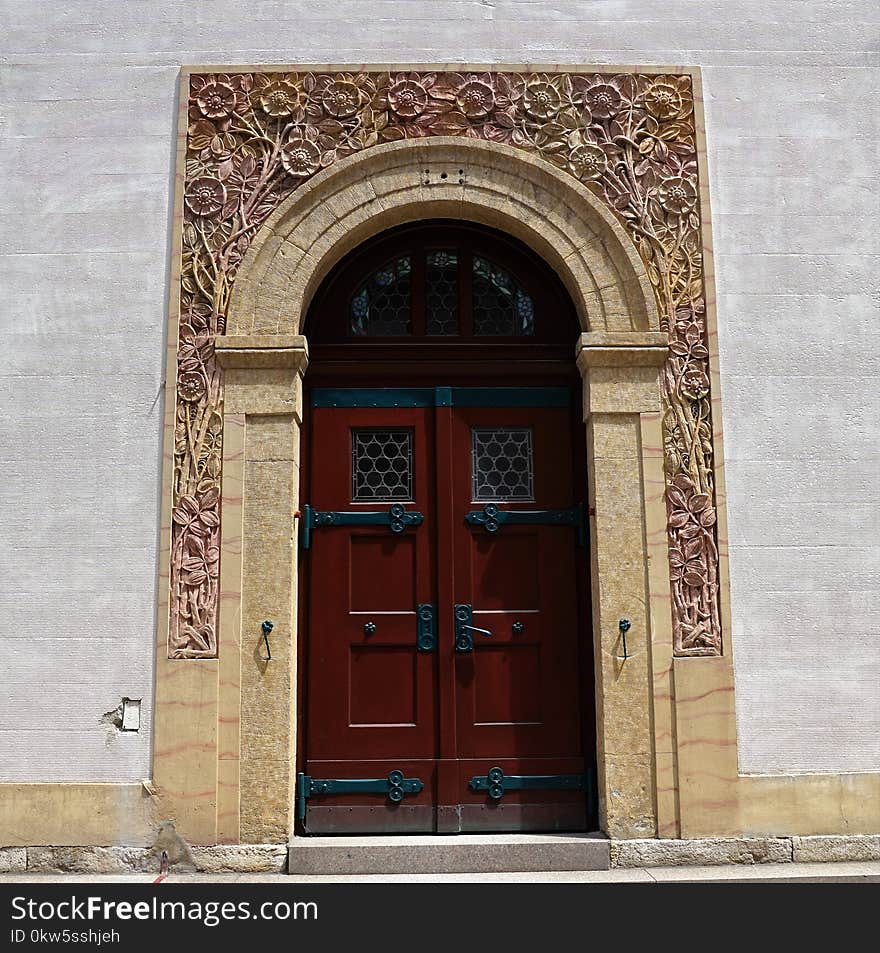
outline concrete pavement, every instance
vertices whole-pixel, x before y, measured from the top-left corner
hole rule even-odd
[[[226,874],[171,873],[165,882],[181,883],[256,884],[269,883],[294,886],[305,884],[344,883],[636,883],[650,884],[681,883],[880,883],[880,861],[801,864],[796,863],[691,867],[619,868],[610,870],[521,873],[441,874],[391,874],[349,875]],[[16,873],[0,875],[0,883],[40,884],[53,883],[93,883],[142,884],[154,882],[155,876],[141,873],[119,874]]]

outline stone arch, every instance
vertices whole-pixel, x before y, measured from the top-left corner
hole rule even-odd
[[[269,217],[253,241],[235,280],[227,321],[227,335],[299,334],[311,297],[335,263],[360,243],[391,226],[427,218],[446,218],[470,221],[495,227],[522,240],[555,269],[572,298],[584,332],[640,332],[660,330],[654,294],[636,248],[612,213],[585,186],[541,159],[505,145],[455,137],[438,137],[422,140],[409,140],[376,146],[338,162],[299,188]]]

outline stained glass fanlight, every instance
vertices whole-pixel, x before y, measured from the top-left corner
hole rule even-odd
[[[350,323],[351,333],[356,336],[403,336],[411,333],[411,256],[402,256],[388,263],[376,271],[362,284],[351,298],[350,309]]]

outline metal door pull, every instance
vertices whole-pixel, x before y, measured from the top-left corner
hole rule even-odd
[[[491,637],[493,634],[491,630],[481,628],[472,626],[473,625],[462,624],[460,627],[461,630],[468,630],[479,633],[487,637]]]
[[[493,635],[491,630],[473,626],[473,607],[469,604],[456,604],[454,608],[454,623],[455,649],[459,654],[473,651],[473,639],[472,632],[477,632],[488,638]]]

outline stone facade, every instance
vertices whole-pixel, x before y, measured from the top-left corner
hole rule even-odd
[[[222,4],[183,10],[175,3],[107,10],[80,0],[66,5],[57,30],[47,33],[45,3],[11,6],[2,67],[9,108],[4,130],[4,238],[0,253],[9,359],[2,371],[6,577],[2,661],[13,676],[0,707],[5,842],[58,844],[77,834],[45,826],[68,812],[90,843],[146,844],[166,806],[212,777],[217,802],[192,812],[193,828],[230,841],[284,839],[291,764],[240,725],[217,718],[230,696],[256,722],[267,699],[289,698],[293,666],[278,666],[269,687],[258,670],[243,666],[239,629],[219,630],[219,656],[164,682],[165,633],[159,611],[157,705],[174,701],[181,682],[190,706],[152,738],[155,606],[169,586],[158,547],[162,360],[172,219],[174,99],[179,67],[185,63],[256,63],[453,61],[463,74],[484,72],[486,63],[592,63],[591,76],[611,69],[595,64],[684,62],[701,66],[707,112],[708,174],[718,305],[716,399],[723,394],[724,456],[715,466],[729,493],[730,532],[721,532],[720,558],[730,557],[731,592],[720,607],[735,660],[677,659],[674,673],[654,655],[625,673],[654,698],[652,734],[635,758],[608,762],[614,771],[696,778],[712,764],[719,788],[685,786],[680,795],[693,807],[690,826],[662,828],[680,793],[675,785],[632,786],[626,816],[664,833],[825,834],[830,828],[820,805],[840,805],[844,822],[865,831],[880,827],[869,793],[878,762],[878,654],[870,636],[877,612],[874,454],[876,407],[873,286],[877,249],[869,186],[875,171],[871,58],[863,40],[877,21],[872,5],[861,2],[708,5],[695,19],[691,6],[634,4],[611,16],[605,4],[525,2],[418,4],[379,0],[354,29],[344,3],[333,25],[314,4]],[[235,515],[235,471],[255,500],[279,493],[277,456],[260,452],[261,438],[281,447],[296,471],[295,415],[232,409],[229,390],[223,429],[224,505],[246,553],[249,515]],[[600,485],[603,455],[661,447],[660,421],[649,414],[614,421],[597,412],[590,433]],[[106,720],[124,697],[143,699],[141,730],[123,733]],[[229,555],[217,585],[232,599],[248,581]],[[269,819],[238,810],[267,782],[273,792]],[[644,514],[646,556],[664,528],[650,509]],[[674,725],[694,757],[674,767]],[[699,714],[691,709],[708,692],[724,704]],[[655,548],[648,589],[664,586]],[[222,543],[234,554],[237,537],[224,518]],[[668,640],[660,610],[649,605],[654,630]],[[279,488],[290,506],[297,488],[288,475]],[[158,764],[156,797],[140,788]],[[175,740],[182,726],[198,740],[182,749]],[[780,804],[801,826],[780,829]],[[242,456],[245,428],[255,456]],[[49,702],[35,684],[55,687]],[[167,366],[176,377],[176,346]],[[280,382],[290,368],[271,369]]]

